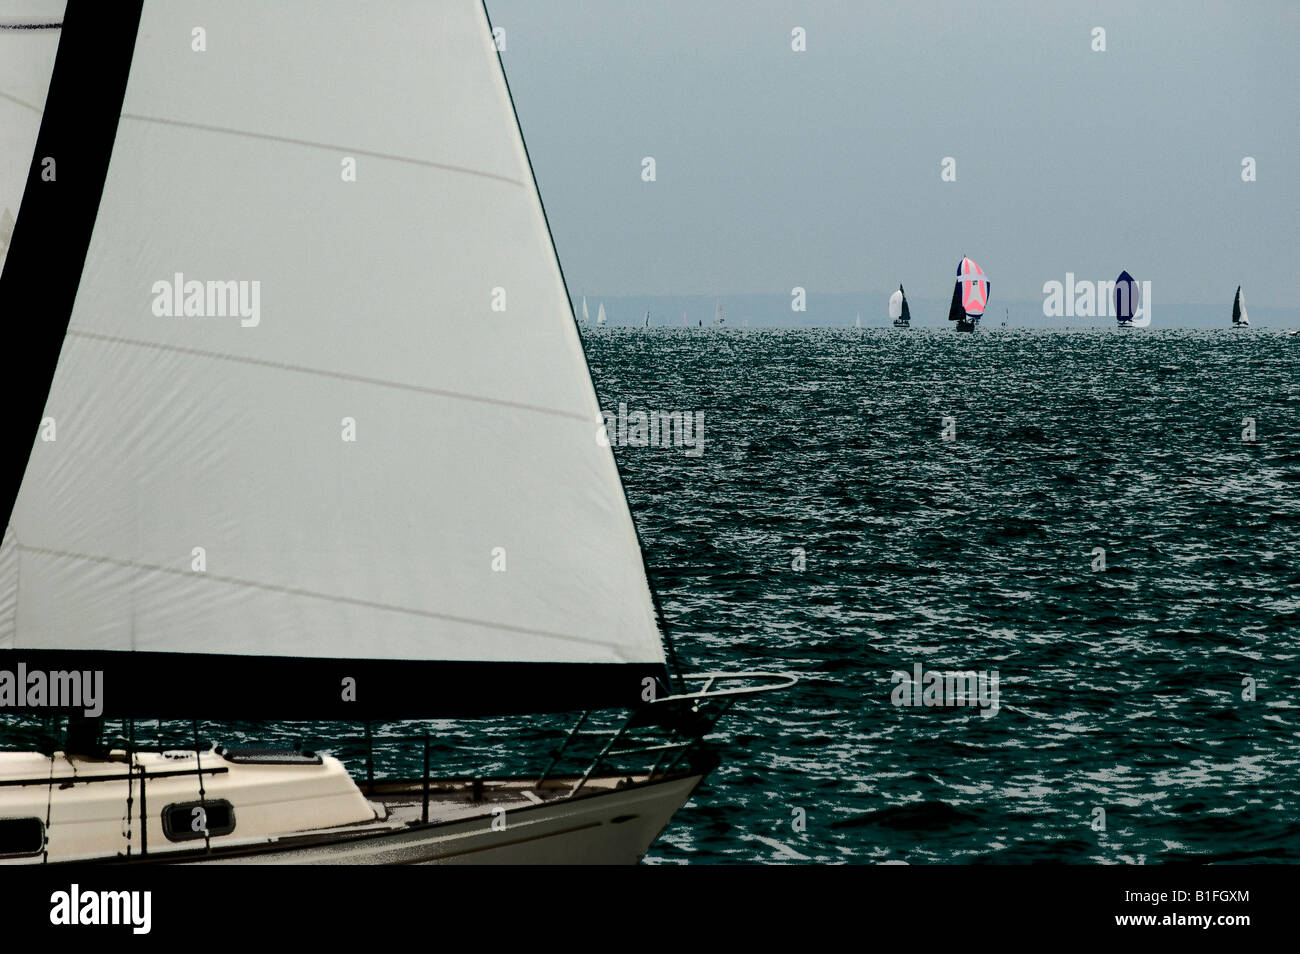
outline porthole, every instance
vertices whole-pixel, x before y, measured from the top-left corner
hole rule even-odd
[[[229,834],[235,829],[235,813],[231,803],[221,799],[209,799],[202,802],[197,801],[171,804],[164,809],[162,816],[164,833],[170,841],[184,841]]]
[[[45,844],[44,824],[40,819],[33,817],[27,818],[0,818],[0,857],[15,857],[39,854],[44,850]]]

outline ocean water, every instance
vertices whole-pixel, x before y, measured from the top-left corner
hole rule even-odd
[[[704,449],[694,457],[683,447],[615,447],[675,648],[687,671],[760,669],[798,674],[796,687],[745,701],[718,725],[723,761],[648,853],[647,863],[980,863],[1300,860],[1300,339],[1265,331],[1000,332],[653,329],[589,331],[584,340],[602,408],[704,413]],[[401,739],[430,730],[435,769],[449,773],[536,771],[566,728],[571,714],[527,719],[375,725],[376,775],[419,774],[420,751]],[[894,705],[895,671],[996,672],[999,707]],[[334,753],[363,775],[364,744],[317,725],[203,724],[202,736],[227,743],[302,744]],[[137,724],[137,739],[188,744],[190,726]]]
[[[618,448],[627,488],[678,653],[695,669],[751,667],[796,672],[802,681],[788,692],[759,696],[724,721],[731,754],[649,853],[658,862],[1001,862],[1154,863],[1179,860],[1300,860],[1300,342],[1282,334],[1225,331],[1099,332],[672,331],[589,334],[585,340],[602,407],[705,411],[705,450],[697,459],[676,448]],[[894,706],[892,674],[923,669],[998,671],[1000,708],[991,718],[970,707]],[[954,418],[955,440],[942,440],[944,417]],[[1105,549],[1106,569],[1093,570],[1097,547]],[[804,569],[793,569],[795,547],[806,553]]]

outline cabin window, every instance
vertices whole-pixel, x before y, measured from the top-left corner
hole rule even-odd
[[[163,826],[166,837],[172,841],[184,841],[229,834],[235,829],[235,815],[231,802],[219,799],[170,804],[163,811]]]
[[[0,822],[0,857],[12,857],[38,854],[44,850],[45,845],[44,824],[39,818],[2,818]]]

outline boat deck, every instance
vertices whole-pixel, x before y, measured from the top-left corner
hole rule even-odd
[[[571,795],[581,779],[577,777],[561,777],[550,779],[539,785],[536,780],[504,778],[448,780],[431,780],[428,793],[428,823],[436,823],[488,816],[504,811],[509,812],[590,794],[613,791],[647,781],[649,775],[642,773],[629,775],[593,776],[583,783],[576,796]],[[406,824],[421,823],[424,817],[424,792],[422,780],[376,781],[367,796],[381,820]]]

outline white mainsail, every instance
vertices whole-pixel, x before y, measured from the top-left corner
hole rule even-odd
[[[714,322],[715,326],[722,326],[725,322],[725,311],[720,304],[720,300],[715,300],[715,313]]]
[[[601,414],[486,15],[478,0],[368,5],[322,0],[311,7],[237,0],[222,4],[145,0],[111,159],[78,291],[43,417],[57,421],[57,440],[35,440],[0,553],[0,649],[106,650],[388,660],[663,665],[664,652],[638,542],[609,443],[600,440]],[[4,98],[4,143],[16,135],[7,118],[40,116]],[[188,41],[195,23],[209,31],[208,51],[196,55]],[[233,317],[195,316],[233,307],[232,290],[251,306]],[[189,317],[164,317],[176,302]],[[16,61],[0,54],[0,77]],[[487,677],[481,693],[503,692]]]
[[[1248,315],[1241,286],[1238,286],[1234,301],[1233,314],[1233,325],[1249,326]]]
[[[900,318],[902,314],[903,294],[901,290],[895,290],[891,295],[888,301],[888,317],[892,319]]]
[[[598,309],[597,325],[602,326],[606,324],[607,318],[603,303],[601,302]]]
[[[585,299],[585,295],[582,299],[581,312],[582,310],[582,320],[584,325],[589,324],[589,314],[586,297]]]
[[[67,4],[61,0],[9,0],[0,11],[0,270],[4,264],[30,169],[59,41],[59,30],[40,27],[60,22]]]

